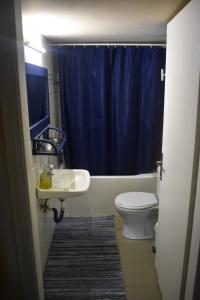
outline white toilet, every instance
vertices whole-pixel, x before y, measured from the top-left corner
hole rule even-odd
[[[129,239],[150,239],[154,238],[154,226],[157,221],[158,207],[158,201],[156,197],[153,193],[139,192],[126,192],[128,193],[123,193],[117,196],[115,200],[115,206],[124,221],[123,230],[122,235]]]

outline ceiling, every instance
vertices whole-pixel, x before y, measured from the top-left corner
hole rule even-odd
[[[166,35],[166,25],[169,20],[188,1],[184,0],[22,0],[22,10],[23,18],[25,19],[52,43],[95,42],[158,42],[165,41]]]

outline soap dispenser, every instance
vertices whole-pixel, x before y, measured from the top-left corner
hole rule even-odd
[[[48,189],[52,187],[52,177],[48,168],[46,166],[40,176],[40,188],[44,189]]]

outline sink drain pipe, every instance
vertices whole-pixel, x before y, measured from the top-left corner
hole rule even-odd
[[[43,203],[41,203],[40,207],[43,212],[46,213],[51,210],[52,210],[54,215],[54,219],[55,223],[57,223],[61,222],[64,216],[64,210],[65,212],[64,205],[64,199],[59,199],[60,201],[61,206],[60,211],[60,213],[58,213],[58,209],[56,208],[50,208],[48,204],[48,200],[50,199],[45,199]]]
[[[54,215],[54,219],[55,223],[57,223],[61,222],[64,216],[64,201],[63,199],[59,199],[61,204],[60,214],[58,216],[58,209],[56,208],[52,208]]]

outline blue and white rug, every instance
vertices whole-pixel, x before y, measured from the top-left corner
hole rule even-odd
[[[109,300],[114,299],[119,300],[123,300],[127,299],[125,294],[124,289],[119,256],[115,234],[115,230],[114,221],[112,216],[104,217],[86,217],[64,218],[62,222],[56,225],[56,227],[48,258],[44,275],[44,282],[45,300],[52,300]]]

